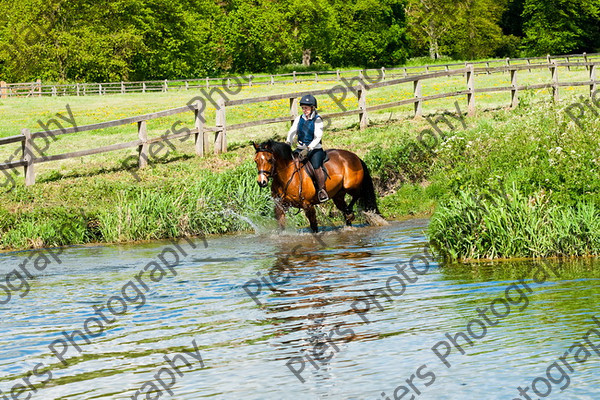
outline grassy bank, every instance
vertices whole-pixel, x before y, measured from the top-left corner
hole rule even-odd
[[[584,130],[570,120],[564,111],[569,103],[532,105],[510,112],[499,112],[478,120],[475,126],[445,140],[435,151],[435,161],[431,173],[431,179],[443,186],[444,196],[440,198],[429,228],[429,236],[435,248],[444,258],[460,260],[519,257],[582,256],[600,254],[600,164],[599,117],[590,112],[582,121]]]
[[[458,123],[435,140],[418,141],[419,134],[431,127],[426,120],[395,120],[374,125],[359,133],[355,126],[327,131],[326,147],[346,148],[357,152],[370,167],[379,196],[380,209],[387,219],[434,215],[428,233],[438,253],[447,259],[464,259],[598,254],[600,250],[600,227],[596,223],[600,208],[597,128],[600,124],[598,118],[586,121],[589,129],[581,130],[564,115],[567,104],[542,103],[511,110],[480,112],[478,116],[465,119],[466,129]],[[45,174],[35,186],[25,187],[20,181],[12,191],[4,186],[0,210],[0,245],[3,249],[48,246],[94,242],[120,242],[237,231],[268,230],[276,228],[269,191],[257,186],[252,145],[239,143],[226,154],[198,158],[177,150],[151,162],[149,167],[141,170],[116,166],[110,169],[86,166],[63,174]],[[320,225],[343,224],[332,204],[319,207]],[[304,215],[289,213],[289,226],[293,229],[306,226]]]
[[[521,95],[521,106],[515,110],[482,111],[460,123],[451,117],[452,127],[440,124],[442,132],[427,136],[424,132],[435,132],[427,119],[406,119],[411,110],[406,107],[370,114],[370,127],[359,132],[355,118],[336,120],[325,134],[324,147],[354,150],[369,165],[378,191],[380,207],[386,219],[433,215],[428,234],[438,253],[448,259],[469,259],[600,254],[600,236],[596,222],[600,207],[598,168],[600,118],[587,118],[586,129],[581,129],[564,114],[570,100],[555,105],[545,101],[550,97],[545,89]],[[0,249],[12,249],[94,242],[121,242],[238,231],[276,229],[269,192],[258,188],[250,140],[283,139],[287,126],[275,125],[231,132],[229,153],[201,158],[193,156],[193,141],[177,142],[175,148],[150,159],[150,167],[141,170],[123,163],[134,151],[116,152],[39,165],[37,185],[24,188],[22,175],[14,177],[15,186],[0,187]],[[192,93],[174,93],[81,98],[8,99],[0,104],[5,117],[0,124],[1,136],[7,136],[15,126],[30,125],[64,111],[67,100],[79,125],[154,111],[185,103]],[[60,141],[51,143],[48,155],[131,140],[135,135],[134,125],[101,131],[60,136]],[[279,116],[285,103],[228,113],[229,123],[241,122],[250,118]],[[319,225],[342,224],[332,205],[319,206]],[[426,105],[425,112],[438,119],[442,110],[456,111],[452,102],[446,100]],[[431,94],[464,84],[459,76],[430,86]],[[319,83],[269,89],[277,92],[318,89],[327,84]],[[505,94],[486,99],[482,93],[477,101],[485,107],[507,103]],[[397,96],[390,88],[370,97],[370,104],[389,101]],[[163,133],[162,128],[175,122],[165,118],[148,127],[152,137]],[[288,213],[291,229],[307,226],[303,214]],[[237,97],[264,95],[265,88],[245,88]],[[324,112],[337,111],[332,99],[320,99]],[[506,76],[486,76],[501,85]]]

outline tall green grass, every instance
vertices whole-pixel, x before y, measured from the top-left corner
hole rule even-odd
[[[12,212],[0,206],[0,247],[5,248],[20,248],[63,245],[93,242],[123,242],[253,230],[259,225],[266,230],[276,228],[273,213],[273,203],[268,189],[260,189],[256,182],[256,168],[252,162],[245,162],[237,168],[221,173],[203,171],[200,177],[181,180],[177,177],[160,181],[160,184],[149,185],[133,183],[127,185],[116,180],[113,185],[107,184],[89,188],[88,197],[104,197],[104,203],[96,205],[89,201],[70,206],[52,205],[37,209],[25,209]],[[303,223],[303,215],[290,216],[290,225],[295,226]]]
[[[439,254],[445,258],[462,260],[519,257],[575,256],[596,255],[600,254],[600,143],[597,135],[600,119],[592,114],[584,121],[584,129],[580,129],[565,113],[568,103],[522,107],[510,114],[506,112],[495,113],[479,120],[476,126],[447,138],[435,151],[436,156],[430,179],[443,186],[446,195],[442,197],[429,226],[428,235]],[[510,188],[507,194],[502,194],[505,188]]]
[[[495,194],[482,197],[470,190],[459,192],[457,196],[447,201],[438,207],[428,228],[430,240],[437,252],[447,259],[454,260],[486,259],[520,257],[583,256],[600,254],[600,208],[592,203],[580,201],[573,205],[552,204],[547,196],[541,193],[528,198],[515,190],[509,192],[507,197]]]

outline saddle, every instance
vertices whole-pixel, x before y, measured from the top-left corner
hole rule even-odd
[[[315,173],[314,169],[308,158],[298,159],[298,162],[303,166],[304,170],[311,179],[315,188],[318,189]],[[325,177],[325,181],[330,178],[325,164],[329,161],[329,155],[330,149],[325,150],[325,158],[322,166],[324,173]]]

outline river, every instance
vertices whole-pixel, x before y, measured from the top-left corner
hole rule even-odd
[[[317,236],[308,233],[231,235],[172,242],[166,241],[129,245],[77,246],[54,250],[0,254],[0,288],[2,321],[0,328],[0,399],[235,399],[487,399],[540,398],[597,399],[600,394],[600,356],[599,263],[594,259],[484,263],[443,266],[434,261],[426,247],[426,220],[411,220],[383,226],[331,230]]]

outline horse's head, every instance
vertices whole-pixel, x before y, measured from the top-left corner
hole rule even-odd
[[[256,151],[254,160],[257,166],[258,172],[257,182],[260,187],[267,187],[268,179],[274,175],[275,171],[275,155],[272,147],[272,143],[270,141],[259,144],[252,143]]]

